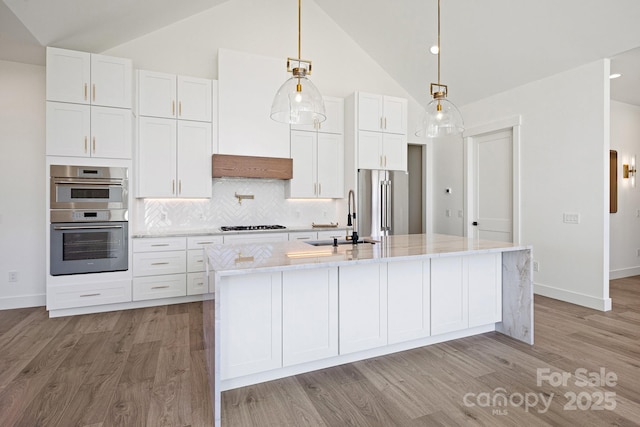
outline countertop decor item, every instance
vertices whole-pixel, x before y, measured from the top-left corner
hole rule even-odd
[[[437,47],[432,48],[432,52],[437,54],[438,79],[436,83],[430,83],[430,93],[433,99],[427,106],[423,117],[416,132],[416,136],[433,138],[461,134],[464,130],[464,124],[461,114],[456,106],[446,98],[448,94],[448,86],[441,83],[440,76],[441,43],[440,42],[440,0],[438,0],[438,38]]]
[[[289,124],[303,124],[312,125],[326,120],[326,115],[323,98],[313,83],[306,77],[312,73],[312,61],[301,59],[301,0],[298,0],[298,58],[287,58],[287,72],[291,72],[292,76],[282,85],[276,94],[272,104],[270,117],[276,121]]]

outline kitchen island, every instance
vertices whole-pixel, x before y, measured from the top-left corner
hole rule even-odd
[[[215,341],[213,354],[209,355],[217,421],[220,416],[220,395],[222,391],[292,375],[491,331],[497,331],[533,345],[533,290],[531,272],[531,248],[507,243],[476,240],[454,236],[421,234],[383,237],[372,243],[333,245],[314,245],[309,242],[284,242],[213,245],[207,248],[210,299],[215,295],[215,321],[205,320],[205,330]]]

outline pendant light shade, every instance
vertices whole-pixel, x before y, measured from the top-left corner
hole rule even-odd
[[[430,93],[433,99],[427,106],[423,118],[419,123],[417,131],[415,132],[416,136],[434,138],[455,135],[460,135],[464,130],[464,124],[462,116],[457,107],[447,99],[448,91],[448,86],[440,83],[440,0],[438,0],[438,42],[437,46],[438,70],[438,82],[430,84]]]
[[[298,77],[294,76],[290,78],[281,86],[276,94],[272,104],[271,113],[271,118],[276,121],[284,123],[295,124],[311,124],[324,121],[326,117],[325,109],[323,99],[320,93],[314,84],[305,75]]]
[[[311,61],[301,59],[301,0],[298,0],[298,58],[287,58],[287,72],[292,73],[292,77],[287,80],[277,92],[273,101],[270,116],[274,121],[290,124],[305,124],[310,125],[326,121],[326,114],[323,99],[319,91],[307,76],[312,74],[312,65]],[[292,69],[291,64],[295,65]]]

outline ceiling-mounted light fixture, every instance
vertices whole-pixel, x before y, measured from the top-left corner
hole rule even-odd
[[[455,105],[446,99],[448,93],[448,89],[447,85],[441,84],[440,75],[440,54],[441,50],[440,35],[440,0],[438,0],[438,30],[437,53],[438,75],[438,82],[430,84],[430,93],[433,99],[427,106],[423,117],[416,132],[416,136],[424,136],[432,138],[460,134],[464,131],[464,125],[462,117],[459,111]]]
[[[312,124],[326,121],[326,116],[323,98],[313,83],[306,77],[312,73],[312,61],[301,59],[301,0],[298,0],[298,58],[287,58],[287,72],[291,72],[292,76],[282,85],[276,94],[272,104],[270,116],[274,121],[290,124]]]

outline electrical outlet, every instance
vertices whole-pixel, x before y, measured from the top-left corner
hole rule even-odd
[[[16,271],[9,271],[8,274],[8,281],[11,282],[17,282],[18,280],[18,272]]]
[[[533,271],[535,272],[539,272],[539,262],[537,261],[533,261]]]
[[[445,215],[446,213],[446,217],[451,217],[452,213],[450,209],[447,209]]]
[[[463,212],[462,210],[458,210],[458,218],[463,218]]]
[[[323,210],[322,214],[323,212],[323,217],[326,218],[327,216],[327,212],[328,211],[324,210]]]
[[[162,221],[166,221],[167,217],[166,213],[161,213],[160,216],[160,220]]]

